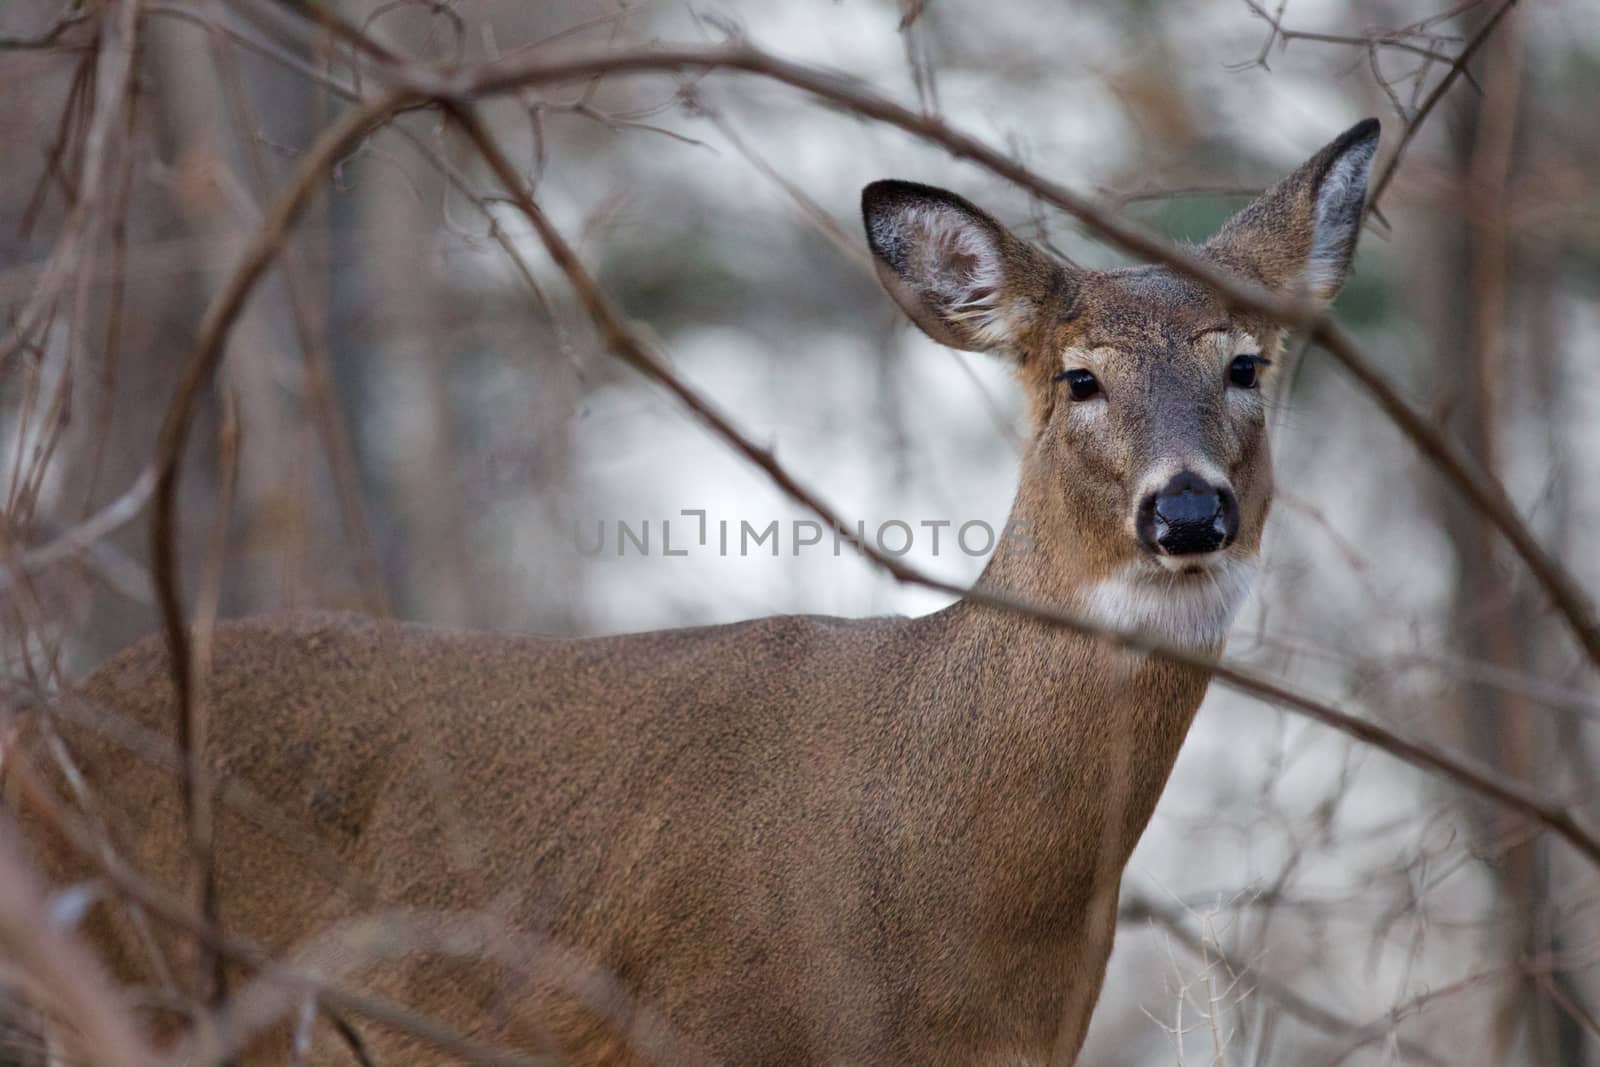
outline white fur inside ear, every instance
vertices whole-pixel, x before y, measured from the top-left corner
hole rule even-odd
[[[1249,595],[1259,568],[1257,561],[1223,556],[1215,561],[1204,575],[1170,575],[1152,570],[1147,564],[1128,564],[1089,587],[1082,595],[1080,609],[1092,620],[1115,629],[1144,631],[1186,648],[1208,648],[1222,644],[1236,614]]]
[[[1003,298],[1004,280],[1001,255],[992,235],[984,227],[953,208],[933,205],[907,206],[876,221],[874,235],[881,247],[899,248],[904,258],[899,272],[904,280],[916,288],[950,326],[966,334],[976,347],[988,348],[1011,344],[1018,335]]]
[[[1352,146],[1334,161],[1326,173],[1318,190],[1314,214],[1313,241],[1305,272],[1305,286],[1312,292],[1330,299],[1341,286],[1354,250],[1362,219],[1368,180],[1378,141],[1374,138]]]

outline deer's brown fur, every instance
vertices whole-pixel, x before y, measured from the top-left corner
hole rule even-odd
[[[407,930],[465,913],[506,934],[494,963],[472,962],[484,947],[461,939],[349,969],[342,982],[388,995],[485,1040],[561,1050],[574,1063],[646,1062],[639,1038],[674,1041],[677,1055],[736,1064],[1072,1063],[1083,1038],[1112,943],[1119,876],[1156,803],[1207,685],[1203,675],[964,601],[921,619],[774,617],[734,625],[577,641],[456,633],[332,613],[226,623],[217,628],[208,691],[212,762],[230,783],[215,837],[223,924],[275,950],[351,963],[316,940],[332,924],[377,912]],[[1167,597],[1204,598],[1203,576],[1167,572],[1135,538],[1131,518],[1148,475],[1166,463],[1201,463],[1230,480],[1239,502],[1239,536],[1207,566],[1246,566],[1257,554],[1272,487],[1260,398],[1235,395],[1224,379],[1235,351],[1277,352],[1278,330],[1226,310],[1211,293],[1161,268],[1089,273],[1051,261],[954,195],[902,183],[868,188],[868,230],[890,290],[924,328],[946,343],[1008,351],[1030,398],[1034,427],[1011,520],[1020,532],[998,547],[983,584],[1118,621],[1122,595],[1160,632]],[[165,738],[175,715],[162,643],[150,639],[105,664],[54,719],[126,852],[170,890],[189,892],[188,844],[176,777],[127,751],[127,724]],[[1206,252],[1278,289],[1304,285],[1330,299],[1347,269],[1376,128],[1369,122],[1344,135],[1228,225]],[[119,904],[101,906],[90,928],[125,979],[151,981],[149,954]],[[92,865],[34,822],[36,844],[56,878],[81,877]],[[361,1027],[380,1063],[419,1062],[433,1055],[380,1027]],[[1066,366],[1092,369],[1106,395],[1077,404],[1053,378]],[[1223,629],[1176,620],[1168,637],[1215,649]],[[281,1030],[254,1049],[263,1062],[282,1061]],[[20,742],[47,763],[38,723]],[[188,959],[182,937],[160,934],[173,959]]]

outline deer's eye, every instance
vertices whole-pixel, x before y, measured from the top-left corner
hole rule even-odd
[[[1258,385],[1258,367],[1271,362],[1264,357],[1254,354],[1236,356],[1231,362],[1228,371],[1228,380],[1233,386],[1244,389],[1255,389]]]
[[[1083,401],[1091,398],[1100,393],[1100,386],[1094,375],[1086,369],[1077,368],[1064,371],[1054,377],[1057,382],[1063,381],[1067,383],[1071,398],[1075,401]]]

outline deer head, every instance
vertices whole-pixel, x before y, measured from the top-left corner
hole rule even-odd
[[[872,183],[862,192],[866,229],[882,282],[911,319],[933,339],[963,350],[1000,352],[1011,361],[1029,397],[1032,427],[1016,509],[1033,527],[1039,557],[1030,567],[986,575],[1032,594],[1064,598],[1109,625],[1150,629],[1185,645],[1219,645],[1254,573],[1272,488],[1265,415],[1284,332],[1267,319],[1231,310],[1207,288],[1164,266],[1092,271],[1057,261],[1017,237],[968,201],[945,190],[893,180]],[[1273,290],[1331,301],[1343,283],[1356,243],[1380,124],[1371,118],[1348,130],[1227,222],[1198,253]]]

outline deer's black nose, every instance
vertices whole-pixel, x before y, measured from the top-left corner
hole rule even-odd
[[[1175,556],[1213,552],[1231,543],[1238,533],[1238,506],[1233,492],[1226,486],[1214,486],[1190,471],[1182,471],[1157,492],[1149,495],[1141,502],[1137,526],[1140,538],[1149,550]]]

